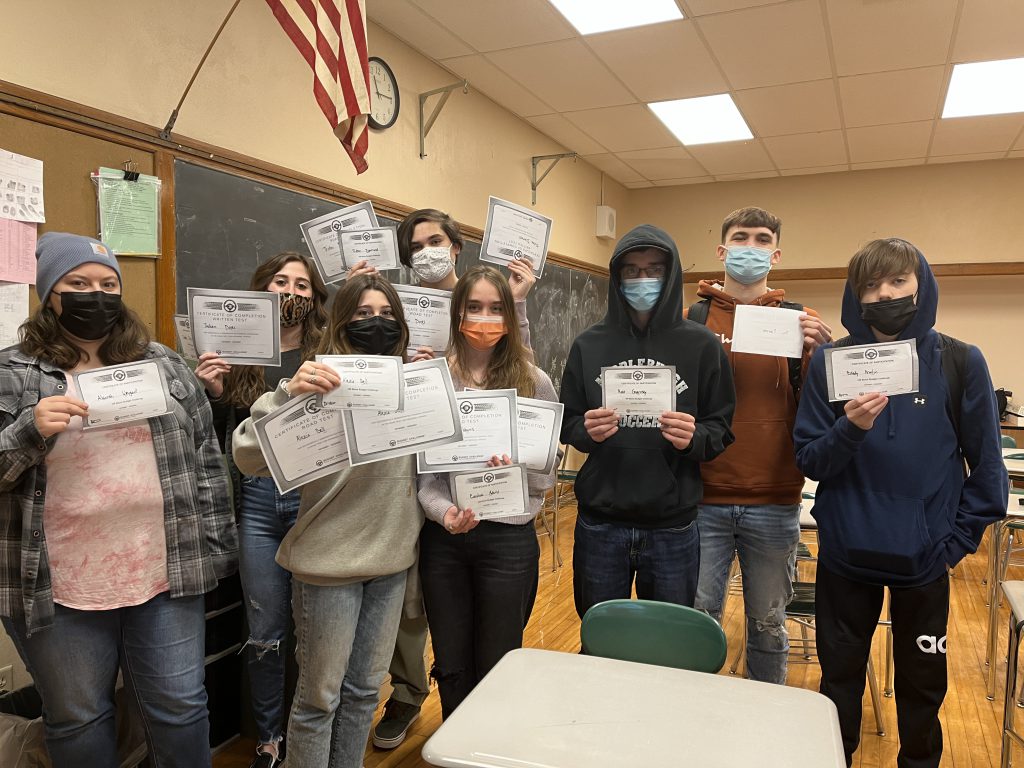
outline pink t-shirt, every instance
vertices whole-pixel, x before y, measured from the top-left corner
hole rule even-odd
[[[169,589],[164,524],[164,503],[149,423],[139,422],[122,427],[83,430],[82,418],[73,416],[68,428],[60,434],[46,459],[47,472],[44,523],[54,599],[59,605],[82,610],[105,610],[138,605]],[[67,374],[68,396],[77,396],[72,377]]]

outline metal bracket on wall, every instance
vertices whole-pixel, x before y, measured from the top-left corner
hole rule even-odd
[[[425,139],[452,92],[460,87],[464,93],[468,93],[469,84],[467,79],[460,82],[419,94],[419,131],[420,155],[421,159],[426,157],[425,146]],[[424,113],[426,102],[430,97],[439,94],[443,94],[428,118],[424,121]]]
[[[535,205],[537,201],[537,189],[541,183],[561,159],[570,158],[575,159],[579,156],[574,152],[567,153],[537,156],[532,157],[531,187],[532,193],[531,203]],[[551,160],[551,163],[538,179],[537,175],[537,170],[540,162],[545,160]]]

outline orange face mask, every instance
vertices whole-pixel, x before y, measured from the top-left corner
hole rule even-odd
[[[485,351],[494,347],[508,332],[503,318],[499,317],[465,315],[461,324],[460,329],[470,346],[479,351]]]

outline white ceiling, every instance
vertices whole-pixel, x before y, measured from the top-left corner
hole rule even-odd
[[[483,93],[630,188],[1024,156],[1024,114],[939,120],[953,63],[1024,56],[1024,0],[676,0],[685,20],[583,37],[545,0],[366,0],[370,18]],[[709,95],[729,91],[755,136],[749,141],[683,147],[646,106],[646,102]]]

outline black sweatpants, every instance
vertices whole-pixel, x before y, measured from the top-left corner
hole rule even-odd
[[[943,744],[938,712],[947,691],[946,638],[949,598],[948,573],[921,587],[890,587],[896,700],[900,746],[897,761],[898,768],[935,768],[939,765]],[[848,766],[859,743],[867,660],[883,601],[884,587],[846,579],[830,572],[818,563],[816,582],[816,642],[822,674],[820,691],[834,702],[838,711],[842,737]]]

